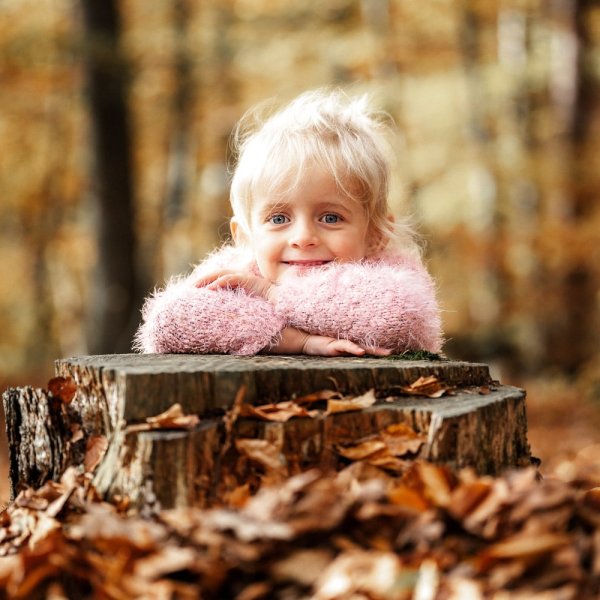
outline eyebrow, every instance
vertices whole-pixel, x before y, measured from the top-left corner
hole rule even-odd
[[[345,211],[349,210],[346,203],[339,201],[331,201],[327,200],[322,202],[317,206],[323,210],[331,209],[334,210],[340,210]]]
[[[263,217],[278,211],[284,210],[289,207],[291,203],[287,201],[283,200],[276,200],[278,201],[271,202],[266,204],[260,208],[259,215]]]

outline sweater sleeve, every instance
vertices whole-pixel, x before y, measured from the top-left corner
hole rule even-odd
[[[164,289],[155,292],[147,298],[142,311],[142,322],[135,336],[134,349],[146,353],[219,353],[251,355],[276,342],[284,325],[283,318],[275,313],[274,306],[262,298],[249,295],[242,289],[230,290],[226,289],[212,290],[194,287],[201,274],[221,266],[229,253],[225,252],[209,259],[197,267],[190,276],[171,280]]]
[[[288,325],[315,334],[349,339],[361,345],[386,348],[396,352],[415,350],[440,351],[442,343],[440,311],[436,300],[434,282],[421,263],[410,259],[396,258],[381,260],[373,260],[357,263],[332,264],[322,269],[310,271],[306,274],[285,276],[279,287],[276,306],[279,314],[284,317]]]

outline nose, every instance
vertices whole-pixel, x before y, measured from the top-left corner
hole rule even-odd
[[[310,223],[299,219],[294,225],[290,233],[289,244],[290,246],[298,248],[305,248],[318,245],[318,237],[313,225]]]

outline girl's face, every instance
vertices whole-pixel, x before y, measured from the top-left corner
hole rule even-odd
[[[302,179],[295,189],[282,197],[256,191],[253,203],[250,226],[250,241],[261,275],[272,282],[276,282],[287,272],[301,272],[335,261],[340,262],[357,261],[366,257],[368,246],[369,223],[363,207],[339,190],[332,175],[317,166],[307,167]],[[235,220],[232,226],[235,237]]]

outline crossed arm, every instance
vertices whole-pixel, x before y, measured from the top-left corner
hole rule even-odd
[[[390,354],[391,350],[377,347],[363,346],[346,339],[340,339],[322,335],[311,334],[303,330],[288,326],[282,330],[280,339],[277,344],[262,351],[272,354],[301,354],[325,356],[335,356],[350,355],[361,356],[365,355],[386,356]],[[194,284],[199,288],[204,287],[209,290],[228,289],[242,289],[251,295],[263,298],[274,304],[277,300],[277,286],[265,279],[251,274],[236,271],[220,270],[205,275]]]

